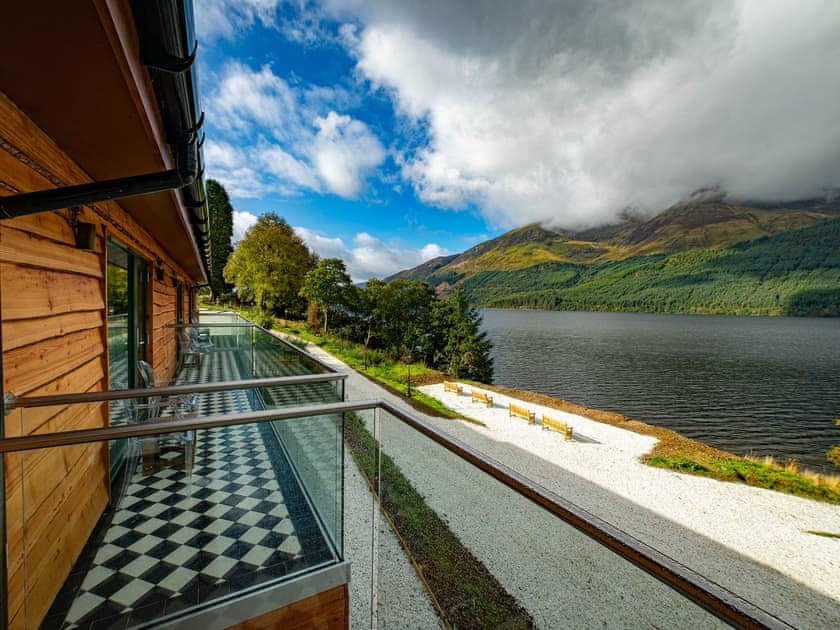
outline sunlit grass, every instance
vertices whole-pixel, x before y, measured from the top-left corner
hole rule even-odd
[[[393,393],[401,396],[405,402],[419,410],[441,417],[477,422],[453,411],[436,399],[416,389],[418,386],[440,382],[445,378],[442,373],[416,361],[409,364],[388,359],[382,351],[368,349],[363,346],[331,335],[323,336],[308,329],[304,322],[285,320],[275,320],[274,329],[290,337],[287,338],[294,343],[302,341],[316,345],[345,363],[365,376],[386,387]]]

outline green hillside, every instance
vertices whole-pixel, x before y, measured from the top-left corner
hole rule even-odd
[[[711,313],[816,316],[840,316],[840,219],[832,219],[808,228],[745,242],[727,248],[694,250],[667,255],[635,256],[624,260],[604,262],[589,266],[571,263],[547,263],[517,270],[483,271],[463,280],[463,285],[478,305],[489,307],[521,307],[568,310],[604,310],[685,313]],[[445,278],[451,285],[458,279],[450,276]]]
[[[476,304],[489,307],[522,307],[568,310],[612,310],[656,312],[839,316],[838,230],[840,203],[815,200],[778,205],[732,204],[720,199],[697,199],[673,206],[649,220],[629,219],[619,224],[575,232],[555,230],[534,224],[518,228],[457,255],[439,258],[392,277],[426,280],[442,294],[456,285],[463,286]]]

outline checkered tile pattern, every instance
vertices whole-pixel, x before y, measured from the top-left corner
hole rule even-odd
[[[125,628],[147,623],[257,584],[331,561],[332,554],[270,426],[246,425],[198,432],[191,482],[180,466],[164,467],[145,477],[139,462],[124,474],[131,474],[118,505],[104,514],[44,622],[44,628]],[[186,367],[179,376],[178,383],[223,381],[250,376],[250,354],[222,344],[203,356],[200,366]],[[253,393],[240,390],[199,395],[198,415],[250,412],[254,407]],[[263,395],[270,407],[335,400],[328,384],[316,384],[307,388],[274,388]],[[318,452],[315,442],[325,438],[312,431],[312,453]],[[121,421],[121,409],[112,410],[112,424]],[[331,461],[329,474],[340,473]],[[272,362],[278,370],[285,364]]]
[[[88,565],[73,572],[45,622],[45,627],[83,628],[128,627],[164,616],[250,586],[329,561],[332,557],[302,496],[279,452],[265,447],[272,438],[268,429],[250,425],[222,428],[200,433],[192,489],[182,470],[168,467],[146,477],[136,472],[116,510],[105,515],[108,524],[98,528],[79,563]]]

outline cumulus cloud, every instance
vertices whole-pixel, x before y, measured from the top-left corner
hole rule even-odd
[[[296,87],[276,75],[268,64],[256,70],[238,62],[231,62],[222,69],[206,99],[208,117],[220,131],[208,140],[207,156],[208,174],[217,179],[236,197],[259,197],[272,192],[290,195],[303,190],[332,193],[345,198],[357,198],[364,190],[367,180],[385,158],[384,147],[364,123],[350,116],[337,113],[329,105],[336,102],[348,103],[349,97],[343,89],[316,86]]]
[[[255,215],[246,211],[234,211],[233,216],[233,227],[232,244],[235,245],[243,238],[248,229],[256,223],[259,218]]]
[[[357,72],[390,95],[400,115],[427,128],[427,142],[403,149],[402,174],[423,201],[447,208],[477,206],[494,225],[510,226],[538,220],[565,227],[579,227],[611,221],[627,206],[655,212],[702,187],[719,186],[736,199],[788,200],[823,194],[840,186],[840,74],[836,67],[840,54],[840,3],[833,1],[738,0],[625,3],[604,0],[588,2],[453,2],[446,0],[417,3],[383,0],[324,0],[324,12],[343,23],[341,39],[357,60]]]
[[[434,243],[430,243],[419,249],[405,248],[386,243],[366,232],[361,232],[355,235],[351,243],[347,243],[339,237],[331,237],[305,227],[294,227],[295,231],[309,247],[323,258],[334,257],[343,259],[354,282],[365,281],[375,277],[380,279],[407,268],[411,268],[435,257],[448,254],[445,249]]]
[[[318,131],[309,150],[315,168],[320,178],[331,191],[345,198],[354,198],[358,196],[364,184],[364,176],[382,162],[385,156],[384,148],[363,123],[348,116],[340,116],[331,110],[326,117],[320,117],[315,120]]]
[[[219,38],[233,40],[244,31],[257,23],[267,27],[276,27],[275,19],[276,13],[280,0],[197,0],[195,8],[195,15],[196,27],[202,38],[212,39]]]

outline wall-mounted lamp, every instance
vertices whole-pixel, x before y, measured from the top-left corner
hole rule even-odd
[[[70,223],[73,230],[76,248],[81,250],[92,251],[96,250],[96,224],[79,220],[79,216],[82,211],[78,208],[72,208],[72,217]]]
[[[163,263],[162,259],[157,258],[156,262],[155,275],[157,281],[161,283],[164,279],[164,270],[162,265]]]

